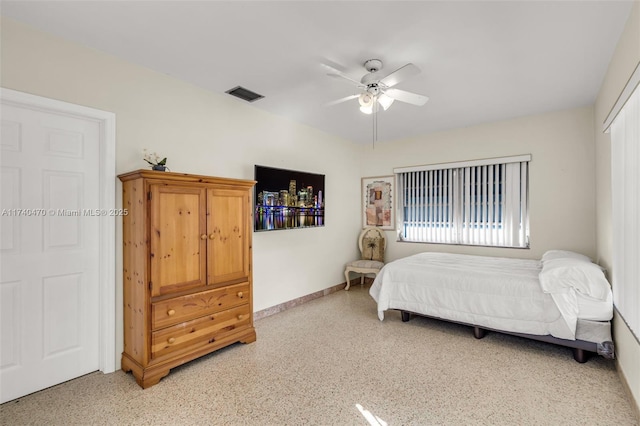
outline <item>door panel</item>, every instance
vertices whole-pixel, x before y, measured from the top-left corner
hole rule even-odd
[[[49,211],[54,211],[61,214],[44,216],[44,251],[73,249],[82,249],[82,226],[83,218],[80,214],[82,210],[82,197],[84,184],[82,173],[72,173],[57,171],[43,171],[43,207]]]
[[[250,235],[250,230],[247,224],[248,220],[250,197],[247,191],[235,190],[209,189],[208,194],[207,206],[208,210],[208,227],[207,232],[209,236],[208,245],[209,254],[208,259],[208,284],[215,284],[238,279],[248,279],[249,273],[249,249],[245,241]]]
[[[151,185],[151,201],[152,205],[150,218],[151,230],[151,268],[152,296],[160,295],[206,285],[206,232],[205,201],[206,193],[204,188],[157,185]]]
[[[2,208],[11,211],[19,209],[22,204],[20,200],[21,176],[21,169],[17,167],[5,167],[3,161],[2,165],[0,187],[2,199]],[[19,217],[12,215],[0,215],[0,248],[2,255],[13,254],[20,252],[20,234]]]
[[[0,283],[0,319],[2,338],[2,344],[0,348],[0,370],[5,371],[19,367],[20,363],[22,327],[22,318],[20,314],[21,297],[20,292],[22,285],[22,281],[15,281]]]

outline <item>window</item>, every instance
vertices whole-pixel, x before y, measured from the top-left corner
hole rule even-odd
[[[502,158],[394,169],[398,183],[399,204],[398,208],[399,238],[403,241],[509,247],[529,247],[528,202],[528,164],[532,156],[524,155],[516,157]]]

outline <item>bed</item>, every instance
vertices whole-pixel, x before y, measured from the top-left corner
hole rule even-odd
[[[475,338],[482,338],[490,330],[553,343],[573,348],[574,360],[584,363],[593,352],[607,358],[614,358],[614,348],[611,336],[611,320],[613,313],[611,288],[600,267],[581,254],[562,250],[550,250],[539,260],[503,258],[429,252],[417,254],[386,264],[375,279],[369,293],[377,303],[378,317],[382,322],[386,310],[399,310],[403,321],[409,321],[411,313],[472,326]]]

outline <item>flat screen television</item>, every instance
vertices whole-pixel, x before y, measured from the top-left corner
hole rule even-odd
[[[254,231],[265,231],[317,227],[324,226],[325,198],[325,176],[319,174],[255,165],[255,177],[256,181],[254,199]]]

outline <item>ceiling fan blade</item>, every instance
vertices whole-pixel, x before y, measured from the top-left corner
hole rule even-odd
[[[420,69],[412,63],[408,63],[380,80],[379,84],[380,83],[387,87],[391,87],[408,78],[412,76],[420,73]]]
[[[384,89],[384,93],[388,96],[396,100],[403,102],[412,104],[418,106],[423,106],[429,99],[428,97],[414,93],[392,88]]]
[[[352,99],[358,98],[360,96],[357,94],[353,94],[355,95],[350,95],[325,104],[325,106],[330,106],[337,105],[337,104],[345,102]]]
[[[323,63],[321,65],[324,67],[327,72],[327,75],[334,77],[340,77],[350,81],[360,87],[362,87],[363,86],[360,81],[353,78],[333,67]]]

